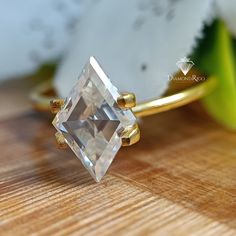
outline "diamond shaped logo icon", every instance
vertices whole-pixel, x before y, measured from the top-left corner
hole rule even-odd
[[[194,64],[189,58],[183,57],[185,58],[181,58],[176,64],[180,70],[181,70],[184,75],[187,75],[188,73],[194,65]]]
[[[62,134],[66,142],[94,179],[98,182],[102,179],[117,153],[122,145],[121,135],[126,128],[134,125],[137,121],[131,109],[122,109],[118,106],[117,101],[121,94],[119,93],[117,89],[111,82],[97,62],[92,56],[82,72],[77,83],[75,85],[66,99],[63,107],[57,114],[53,122],[53,124],[59,133]]]

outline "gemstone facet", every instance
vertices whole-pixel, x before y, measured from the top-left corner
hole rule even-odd
[[[106,172],[122,144],[121,135],[126,128],[132,126],[136,123],[136,118],[130,109],[123,109],[119,107],[117,101],[120,95],[116,87],[112,84],[95,59],[92,56],[82,72],[77,83],[75,85],[67,98],[63,107],[57,114],[53,122],[53,124],[57,130],[59,132],[63,135],[67,143],[85,167],[96,181],[99,182]]]

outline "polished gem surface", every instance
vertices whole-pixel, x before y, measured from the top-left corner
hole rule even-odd
[[[92,56],[82,72],[78,81],[66,99],[65,104],[61,110],[56,116],[53,122],[53,124],[58,131],[62,134],[70,147],[85,167],[96,181],[100,181],[105,174],[122,144],[121,139],[121,133],[126,127],[134,125],[137,120],[130,109],[120,109],[117,103],[117,100],[120,95],[109,79],[105,74],[95,59]]]

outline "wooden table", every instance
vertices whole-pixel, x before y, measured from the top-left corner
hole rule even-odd
[[[98,184],[93,181],[77,159],[70,150],[62,151],[57,149],[54,140],[54,130],[50,124],[48,117],[29,110],[18,113],[1,119],[0,124],[0,145],[1,149],[0,162],[0,235],[67,235],[138,235],[142,236],[151,235],[236,235],[236,133],[225,130],[207,117],[201,115],[190,107],[187,107],[143,119],[141,125],[142,139],[136,146],[124,148],[120,151],[106,177]]]

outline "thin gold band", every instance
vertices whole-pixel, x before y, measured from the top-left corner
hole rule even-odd
[[[216,78],[212,76],[205,81],[200,83],[200,84],[184,90],[173,95],[163,97],[140,103],[138,103],[135,107],[131,108],[137,117],[141,117],[155,114],[176,108],[197,100],[211,93],[215,88],[217,84]],[[50,94],[53,89],[51,82],[47,82],[40,85],[31,92],[30,97],[32,101],[34,108],[41,111],[50,111],[50,101],[55,99],[55,96],[50,96]]]
[[[140,117],[147,116],[159,113],[173,109],[187,104],[197,100],[204,97],[212,92],[215,88],[217,84],[217,82],[216,78],[212,76],[213,77],[209,77],[206,81],[200,83],[200,84],[184,90],[173,95],[163,97],[149,101],[137,104],[134,108],[132,108],[133,111],[137,117]]]

